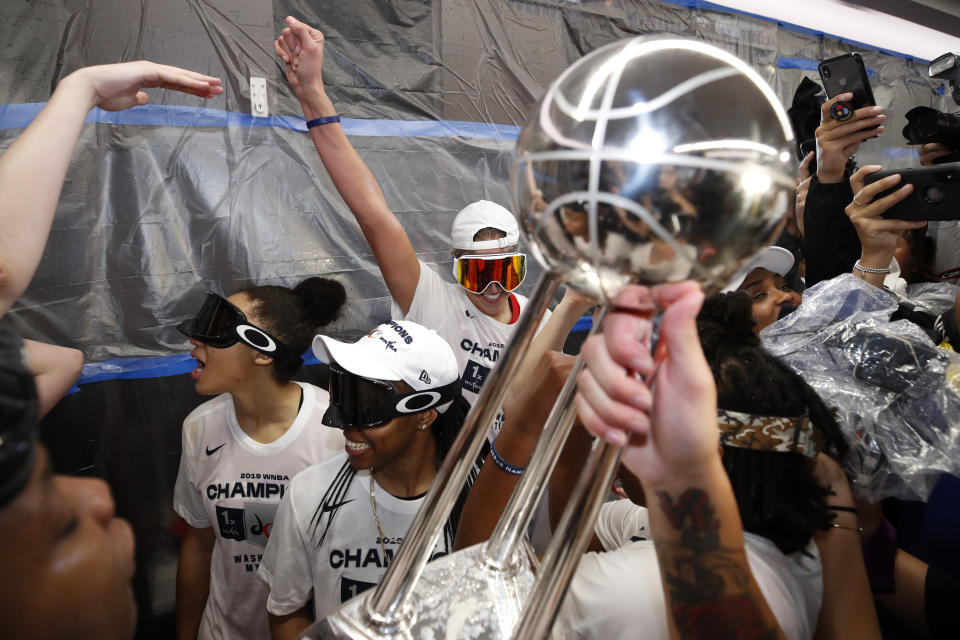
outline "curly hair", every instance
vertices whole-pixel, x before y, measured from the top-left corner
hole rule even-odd
[[[850,449],[833,415],[813,389],[796,373],[780,360],[766,351],[753,330],[755,322],[751,310],[751,299],[743,291],[716,295],[706,299],[697,320],[701,344],[716,381],[719,408],[762,415],[797,416],[806,413],[823,438],[825,454],[842,462]],[[812,473],[812,460],[798,453],[751,450],[724,446],[723,463],[734,491],[745,530],[770,539],[786,554],[803,549],[816,531],[829,528],[832,518],[825,501],[831,492],[818,483]]]
[[[255,313],[264,329],[273,334],[297,354],[302,354],[309,348],[317,329],[336,320],[345,305],[346,293],[342,284],[332,279],[317,277],[310,277],[291,288],[274,285],[256,286],[242,290],[253,302]],[[288,383],[299,369],[300,365],[275,360],[273,366],[273,377],[280,383]]]

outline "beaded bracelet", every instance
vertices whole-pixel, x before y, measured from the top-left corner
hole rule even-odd
[[[879,268],[865,267],[861,265],[859,260],[857,260],[853,268],[856,270],[860,271],[862,275],[868,274],[878,274],[885,275],[891,273],[891,269],[889,267],[885,268]]]
[[[340,115],[334,115],[332,116],[322,117],[314,119],[307,121],[306,125],[308,129],[326,124],[335,123],[340,122]]]
[[[500,456],[495,447],[495,441],[491,442],[490,451],[490,456],[499,468],[509,474],[518,476],[523,474],[525,468],[513,465],[507,462]]]

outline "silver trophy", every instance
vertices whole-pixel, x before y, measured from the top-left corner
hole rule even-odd
[[[500,365],[491,373],[392,564],[378,587],[353,599],[306,631],[302,638],[546,638],[584,547],[620,453],[609,445],[596,444],[540,568],[523,541],[523,533],[576,415],[570,404],[579,363],[561,393],[523,477],[489,541],[428,563],[429,555],[519,365],[557,285],[563,282],[607,305],[625,283],[651,284],[696,279],[708,294],[720,290],[758,249],[770,243],[780,226],[794,182],[790,163],[793,140],[788,118],[769,86],[745,62],[711,45],[671,36],[647,36],[606,45],[581,59],[563,73],[534,108],[518,139],[512,180],[514,204],[529,250],[546,269]]]

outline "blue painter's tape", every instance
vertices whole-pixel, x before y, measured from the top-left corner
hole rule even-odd
[[[804,58],[790,57],[781,57],[778,57],[778,68],[787,69],[801,69],[815,71],[819,71],[819,61]],[[866,68],[868,78],[874,77],[876,73],[874,69]]]
[[[587,331],[591,329],[593,325],[593,320],[592,315],[587,314],[581,317],[576,323],[570,332],[576,332]]]
[[[196,367],[196,361],[188,354],[175,354],[177,355],[136,358],[128,358],[118,359],[84,365],[82,373],[76,384],[81,385],[112,380],[158,378],[187,374]],[[323,363],[309,350],[302,356],[305,365],[314,365]],[[81,390],[75,386],[67,394]]]
[[[246,114],[200,107],[157,105],[145,105],[122,111],[112,112],[94,108],[86,118],[87,123],[123,125],[222,128],[227,127],[268,127],[307,132],[305,119],[291,116],[256,117]],[[458,138],[489,139],[501,141],[515,141],[519,134],[520,126],[463,121],[418,121],[342,118],[341,124],[346,134],[354,136]],[[0,129],[25,128],[41,110],[46,103],[26,103],[0,105]]]

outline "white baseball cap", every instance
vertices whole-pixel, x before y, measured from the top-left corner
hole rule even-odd
[[[318,359],[337,364],[345,370],[358,376],[385,381],[403,381],[415,391],[421,391],[440,388],[457,381],[459,370],[455,355],[449,344],[434,331],[414,322],[388,320],[354,343],[347,343],[322,335],[315,336],[311,347]]]
[[[766,269],[780,276],[785,276],[794,266],[794,256],[789,250],[776,246],[770,246],[763,249],[752,258],[739,270],[728,285],[722,291],[727,292],[735,291],[741,286],[749,273],[756,269]]]
[[[518,244],[519,240],[519,229],[516,219],[512,213],[501,205],[485,200],[481,200],[472,203],[463,208],[456,216],[454,220],[451,234],[453,248],[464,250],[478,250],[502,248]],[[507,235],[503,238],[493,240],[473,241],[474,235],[483,228],[492,228],[500,230]]]

